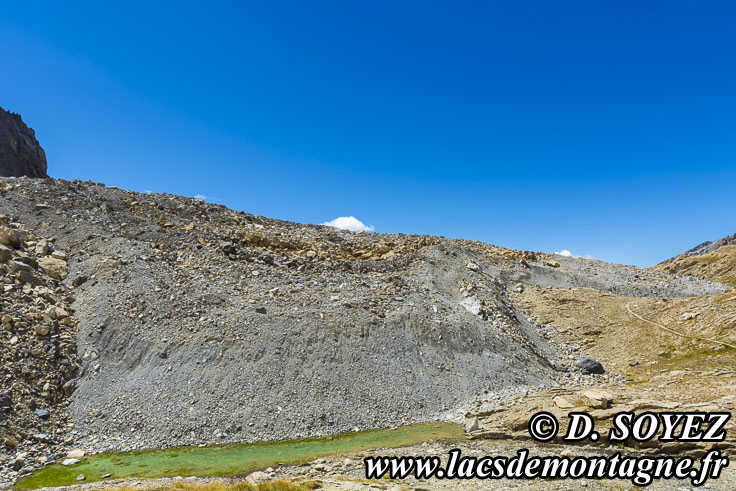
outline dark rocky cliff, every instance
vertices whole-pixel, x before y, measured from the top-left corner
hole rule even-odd
[[[25,176],[37,178],[47,177],[47,163],[45,153],[36,138],[34,130],[28,127],[23,121],[20,115],[7,111],[0,107],[0,176],[9,177],[16,177]]]

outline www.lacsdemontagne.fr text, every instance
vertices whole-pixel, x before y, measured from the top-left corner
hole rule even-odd
[[[648,486],[655,479],[689,479],[694,486],[703,485],[707,479],[716,479],[729,462],[728,458],[721,455],[720,450],[712,449],[698,460],[690,457],[656,456],[622,456],[619,452],[609,456],[577,457],[549,456],[545,457],[531,456],[526,448],[518,450],[516,456],[486,456],[482,457],[462,456],[460,449],[452,449],[449,453],[446,466],[442,466],[442,459],[438,456],[378,456],[364,458],[367,479],[379,479],[387,476],[393,479],[403,479],[412,476],[418,479],[547,479],[578,479],[582,478],[630,480],[636,486]]]

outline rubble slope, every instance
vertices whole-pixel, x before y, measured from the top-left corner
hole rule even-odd
[[[68,256],[68,275],[64,284],[74,289],[74,318],[79,322],[76,340],[81,367],[69,408],[81,444],[100,450],[288,438],[432,420],[484,392],[553,383],[559,371],[575,361],[560,356],[539,325],[515,307],[509,299],[512,291],[530,285],[561,288],[580,287],[635,297],[680,297],[721,293],[727,288],[704,280],[600,262],[508,250],[483,243],[423,236],[354,233],[263,218],[188,198],[162,194],[140,194],[86,181],[3,179],[0,212],[40,237],[47,237]]]

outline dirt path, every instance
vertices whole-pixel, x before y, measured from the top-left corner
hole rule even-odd
[[[703,341],[725,346],[736,349],[736,346],[728,343],[709,338],[705,338],[697,336],[688,335],[677,331],[660,324],[644,318],[636,313],[631,309],[631,303],[633,302],[628,302],[625,307],[629,313],[638,319],[644,322],[655,326],[666,331],[682,337]]]

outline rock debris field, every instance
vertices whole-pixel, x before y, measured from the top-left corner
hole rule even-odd
[[[703,280],[595,261],[511,250],[483,243],[426,236],[361,233],[267,219],[189,198],[164,194],[140,194],[91,182],[20,178],[0,178],[0,358],[0,469],[11,480],[48,461],[63,459],[71,448],[82,448],[89,452],[307,437],[458,417],[477,402],[554,385],[584,384],[616,374],[581,375],[576,347],[551,341],[548,328],[514,305],[512,296],[530,285],[588,289],[635,297],[682,297],[720,293],[728,287]]]

